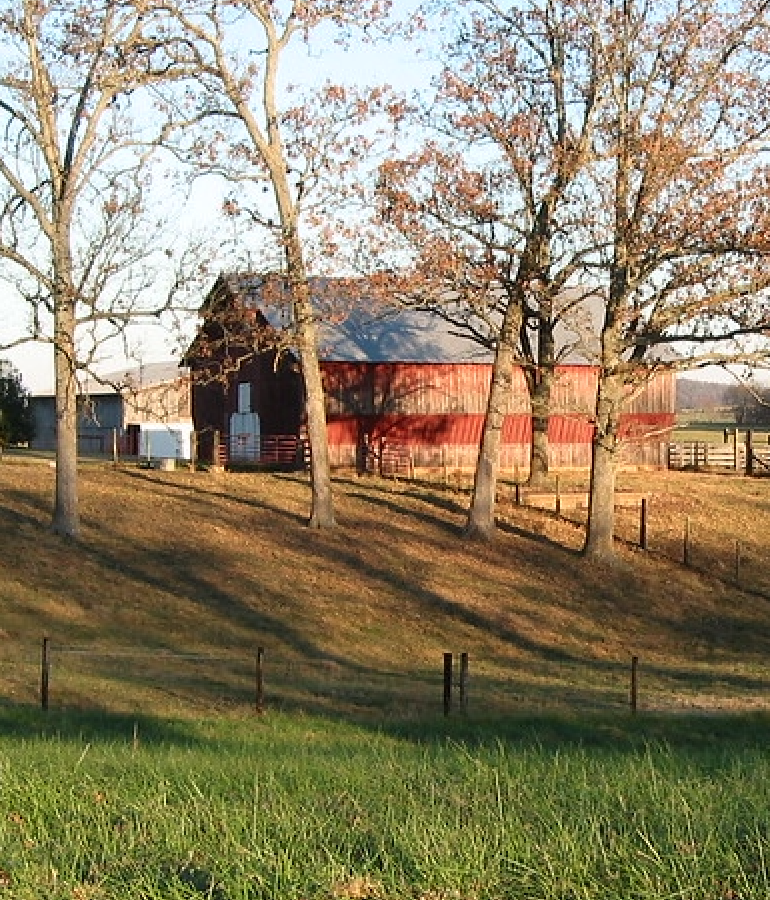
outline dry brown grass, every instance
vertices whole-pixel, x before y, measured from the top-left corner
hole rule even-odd
[[[576,552],[582,540],[581,511],[569,511],[570,519],[503,501],[500,537],[492,546],[466,545],[459,536],[468,495],[433,487],[345,477],[335,482],[339,528],[326,534],[305,527],[309,490],[304,476],[165,472],[91,465],[82,469],[83,539],[76,547],[53,536],[48,529],[54,472],[47,464],[23,465],[7,459],[0,466],[0,697],[23,704],[36,702],[39,640],[49,634],[54,648],[53,702],[158,711],[240,708],[251,699],[255,647],[265,646],[269,702],[331,710],[420,711],[440,703],[441,654],[447,650],[471,654],[471,710],[495,713],[525,704],[621,705],[626,703],[629,658],[641,657],[642,705],[664,707],[770,706],[770,578],[770,481],[678,473],[624,474],[620,487],[649,496],[650,553],[637,550],[638,508],[619,512],[620,568],[593,568]],[[693,569],[681,565],[684,522],[690,516]],[[740,585],[735,583],[735,540],[741,541]],[[63,646],[91,649],[85,654],[55,652]],[[183,660],[166,654],[178,651],[201,656]]]

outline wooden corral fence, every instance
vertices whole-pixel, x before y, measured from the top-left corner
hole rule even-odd
[[[747,432],[744,440],[739,440],[736,433],[727,433],[725,443],[717,443],[702,441],[672,442],[668,448],[668,465],[669,469],[715,470],[729,470],[750,475],[761,475],[770,474],[770,446],[766,444],[758,444],[753,440],[751,432]]]
[[[309,447],[306,441],[294,435],[264,435],[244,441],[224,434],[216,433],[214,437],[214,446],[213,457],[215,464],[222,468],[242,466],[252,468],[307,468],[309,464]]]

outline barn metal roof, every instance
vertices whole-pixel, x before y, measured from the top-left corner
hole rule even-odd
[[[470,322],[479,337],[475,339],[460,322],[455,324],[433,311],[406,306],[394,301],[370,300],[365,295],[365,283],[360,279],[317,279],[312,281],[319,333],[319,355],[325,361],[444,363],[492,363],[494,340],[489,340],[490,330],[480,319]],[[222,304],[234,303],[260,312],[269,324],[280,332],[290,328],[292,320],[291,305],[284,283],[278,276],[244,272],[220,274],[200,310],[205,317]],[[556,335],[561,363],[589,363],[594,361],[595,350],[585,348],[577,336],[564,326],[558,326]]]
[[[459,329],[434,314],[361,296],[361,280],[317,278],[311,283],[317,315],[319,354],[323,361],[416,362],[432,363],[489,362],[493,359],[490,349],[471,339]],[[207,315],[221,303],[233,303],[259,311],[268,323],[278,331],[284,331],[291,327],[293,317],[289,298],[283,283],[274,276],[251,273],[225,273],[218,278],[201,307],[203,315]]]
[[[447,319],[451,316],[390,301],[367,298],[365,279],[313,278],[311,283],[318,324],[320,358],[325,361],[444,363],[489,363],[493,362],[494,329],[479,318],[475,318],[462,303],[456,304],[455,324]],[[282,276],[249,272],[235,272],[220,275],[203,304],[202,312],[205,316],[222,303],[234,303],[260,312],[268,323],[279,332],[290,330],[292,323],[292,309],[285,281]],[[599,341],[605,306],[599,296],[577,289],[571,289],[564,292],[562,315],[553,332],[559,364],[592,365],[598,361]],[[652,349],[649,359],[665,360],[676,359],[676,354],[670,346],[664,345]],[[468,328],[461,320],[470,316]]]
[[[324,361],[411,362],[418,363],[489,363],[492,359],[491,351],[461,332],[439,317],[428,312],[405,308],[376,311],[361,306],[351,308],[347,314],[338,321],[319,320],[319,354]]]

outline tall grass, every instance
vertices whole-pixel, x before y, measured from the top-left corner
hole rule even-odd
[[[768,733],[763,719],[731,740],[728,722],[667,723],[662,733],[651,723],[618,731],[617,723],[547,720],[510,723],[510,728],[438,724],[419,739],[403,730],[373,730],[309,717],[272,714],[262,720],[198,723],[151,722],[138,725],[138,746],[129,720],[106,724],[82,719],[16,720],[16,733],[0,738],[0,897],[80,900],[103,898],[216,898],[220,900],[364,898],[587,900],[591,898],[719,900],[765,900],[769,895],[770,761],[762,748]]]

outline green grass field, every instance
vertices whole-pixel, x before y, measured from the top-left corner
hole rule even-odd
[[[681,722],[650,719],[646,722],[552,716],[483,724],[433,722],[416,729],[395,725],[373,729],[315,717],[275,714],[257,721],[141,721],[89,717],[7,717],[0,752],[0,896],[51,900],[189,898],[301,900],[305,898],[448,898],[557,900],[599,898],[718,900],[766,900],[770,886],[768,812],[770,796],[769,722],[762,718]]]

